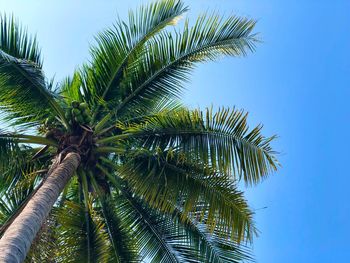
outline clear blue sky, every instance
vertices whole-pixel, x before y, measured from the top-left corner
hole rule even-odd
[[[184,99],[189,106],[235,106],[249,110],[251,124],[262,122],[265,126],[265,134],[269,135],[277,133],[280,137],[274,147],[281,152],[280,158],[283,168],[256,188],[248,189],[247,196],[252,207],[256,210],[267,205],[267,209],[257,210],[256,221],[261,233],[254,246],[257,261],[261,263],[275,263],[350,262],[349,238],[350,234],[350,202],[349,141],[347,137],[350,132],[350,15],[350,2],[338,0],[329,1],[285,0],[185,0],[192,10],[187,15],[194,19],[199,12],[214,9],[226,14],[233,13],[259,19],[257,28],[264,42],[258,46],[256,53],[242,59],[225,59],[214,63],[202,65],[195,72]],[[127,10],[147,1],[130,0],[126,1],[88,1],[0,0],[0,12],[14,13],[32,33],[37,33],[45,58],[44,66],[48,77],[56,75],[56,81],[71,73],[75,67],[88,58],[88,44],[92,42],[94,34],[114,21],[117,14],[124,18]]]

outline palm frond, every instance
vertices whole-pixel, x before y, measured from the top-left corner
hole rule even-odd
[[[183,83],[187,81],[189,75],[197,63],[216,59],[222,56],[241,56],[246,54],[248,50],[253,52],[256,40],[256,36],[252,32],[255,25],[255,21],[234,16],[222,19],[217,15],[202,15],[191,28],[187,20],[182,32],[170,33],[163,33],[150,41],[147,48],[149,50],[134,64],[128,68],[127,73],[120,85],[123,96],[122,101],[116,101],[114,104],[116,112],[119,117],[125,114],[129,111],[141,106],[147,108],[149,103],[158,98],[169,98],[178,97],[181,93],[183,89]]]
[[[0,101],[1,105],[0,110],[6,113],[5,116],[5,120],[15,124],[29,125],[43,122],[44,118],[50,115],[55,116],[55,114],[65,121],[63,110],[58,104],[55,99],[55,94],[48,89],[42,69],[32,62],[13,57],[0,50]]]
[[[90,263],[91,262],[92,262],[93,253],[92,244],[91,228],[90,223],[91,220],[89,212],[90,208],[90,200],[86,175],[85,173],[81,173],[80,176],[81,183],[82,195],[84,202],[85,207],[84,211],[85,227],[86,227],[85,231],[87,236],[86,239],[86,256],[87,254],[86,262]]]
[[[118,122],[120,121],[125,124],[130,124],[141,123],[145,122],[148,118],[156,116],[165,112],[175,112],[185,108],[184,104],[179,101],[180,100],[174,99],[163,98],[163,99],[158,100],[154,99],[152,104],[147,104],[151,107],[145,108],[147,107],[136,107],[131,111],[128,113],[131,115],[126,115],[120,120],[118,120],[117,125],[118,127]]]
[[[19,175],[17,175],[17,178],[13,178],[13,180],[10,185],[6,185],[9,187],[3,187],[3,189],[0,193],[0,235],[2,235],[8,226],[9,224],[18,213],[22,209],[24,204],[30,199],[31,195],[35,189],[39,184],[41,180],[40,174],[36,173],[32,166],[28,166],[25,170],[21,170]]]
[[[40,228],[39,232],[34,240],[28,253],[26,258],[25,263],[34,263],[49,262],[55,258],[58,250],[57,243],[57,231],[56,233],[57,222],[55,216],[52,215],[55,213],[51,213]]]
[[[94,119],[99,112],[100,104],[96,99],[100,101],[109,101],[119,96],[119,83],[124,71],[127,66],[140,56],[144,49],[143,45],[151,38],[167,26],[175,23],[183,13],[187,10],[179,0],[163,0],[142,7],[136,12],[129,11],[129,18],[127,22],[117,21],[113,28],[105,30],[96,37],[97,46],[91,48],[92,62],[91,66],[86,66],[82,68],[82,75],[85,81],[83,82],[85,87],[83,89],[85,93],[90,93],[95,95],[93,99],[90,103],[95,104]]]
[[[187,233],[194,242],[198,248],[198,250],[202,257],[203,262],[219,263],[240,262],[252,262],[253,258],[251,254],[251,249],[245,245],[238,243],[231,239],[223,238],[221,232],[215,229],[213,233],[209,230],[207,225],[202,223],[198,221],[196,215],[189,215],[183,212],[181,208],[177,207],[174,210],[174,220],[178,220],[182,224],[183,224],[187,231]]]
[[[0,137],[0,168],[1,178],[3,181],[5,171],[10,167],[8,165],[14,158],[17,159],[15,163],[22,163],[24,158],[22,157],[25,157],[21,154],[21,150],[19,144],[14,140],[10,138],[6,138]],[[3,185],[3,183],[0,184],[1,185]]]
[[[101,189],[91,173],[89,179],[92,184],[94,189],[98,196],[97,201],[100,206],[102,216],[104,220],[107,231],[109,235],[111,246],[111,250],[109,258],[111,262],[118,262],[122,263],[133,262],[139,262],[138,257],[139,259],[137,248],[135,245],[136,240],[133,236],[129,225],[126,224],[118,215],[115,210],[116,205],[112,195],[104,193],[100,190]]]
[[[179,100],[173,100],[161,99],[159,100],[155,100],[151,107],[147,108],[136,108],[128,115],[123,117],[122,122],[124,124],[131,124],[142,123],[149,118],[157,115],[165,111],[177,111],[185,107]],[[95,132],[101,136],[103,134],[108,132],[113,133],[113,131],[118,130],[118,125],[120,120],[114,123],[109,120],[113,120],[113,114],[109,113],[98,123],[96,124],[95,128]],[[109,121],[112,123],[112,125],[106,128],[102,129],[102,128]]]
[[[18,181],[26,174],[30,172],[35,172],[40,176],[40,172],[47,164],[50,156],[46,155],[39,159],[35,160],[31,159],[35,151],[35,149],[25,145],[20,145],[17,140],[10,138],[2,138],[0,135],[0,193],[7,191],[11,187],[15,186]]]
[[[197,223],[187,217],[185,223],[183,219],[184,214],[176,208],[174,215],[153,210],[140,199],[131,194],[131,189],[126,188],[122,181],[118,180],[114,182],[121,193],[114,202],[116,205],[121,216],[126,224],[131,224],[136,236],[137,244],[140,248],[145,262],[229,262],[236,262],[251,261],[250,253],[245,247],[229,240],[224,239],[216,235],[212,235],[208,230],[205,225]]]
[[[251,240],[256,232],[252,216],[254,216],[243,197],[243,193],[237,190],[236,186],[236,182],[229,177],[206,168],[201,163],[195,164],[188,161],[183,155],[179,155],[172,151],[164,151],[158,150],[154,152],[142,150],[129,157],[129,161],[121,166],[118,170],[122,178],[128,182],[133,192],[143,199],[149,205],[154,208],[164,212],[173,212],[174,207],[173,204],[179,203],[184,210],[185,214],[197,212],[200,215],[199,220],[207,225],[212,231],[216,228],[220,228],[222,234],[239,242],[243,240]]]
[[[41,68],[42,64],[41,52],[38,46],[37,42],[36,37],[32,37],[28,35],[27,31],[17,22],[13,16],[0,15],[0,50],[10,55],[19,59],[30,61],[34,63]]]
[[[56,211],[58,224],[57,230],[59,234],[57,235],[59,247],[57,254],[57,262],[107,262],[108,240],[107,234],[104,230],[104,225],[100,217],[95,213],[90,205],[88,213],[88,223],[86,220],[86,211],[84,205],[73,201],[66,201],[64,206]],[[88,250],[88,243],[90,244],[89,249],[91,250]],[[87,229],[87,223],[89,226]]]
[[[23,134],[10,132],[2,131],[0,129],[0,140],[4,141],[5,140],[11,140],[16,142],[17,143],[30,144],[34,144],[47,145],[56,147],[57,145],[57,143],[53,140],[40,136]]]
[[[139,248],[141,256],[143,257],[143,262],[192,262],[186,260],[187,258],[180,254],[171,243],[171,238],[166,236],[166,232],[164,231],[165,225],[162,225],[160,221],[150,215],[150,211],[139,203],[138,203],[136,199],[126,192],[124,192],[124,195],[119,197],[118,200],[117,212],[132,226],[137,244]],[[187,247],[187,251],[192,248]],[[173,241],[175,241],[175,237],[173,237]],[[182,237],[176,236],[180,238]]]
[[[259,182],[269,174],[277,169],[278,163],[276,159],[275,154],[270,145],[275,136],[268,138],[264,137],[261,133],[262,126],[258,126],[249,131],[247,120],[247,115],[242,111],[233,110],[223,108],[214,113],[212,109],[208,109],[204,112],[197,110],[192,111],[185,109],[173,112],[164,111],[164,112],[145,120],[143,124],[131,125],[127,126],[121,123],[118,127],[123,132],[122,134],[99,140],[98,143],[104,143],[119,142],[124,139],[139,139],[140,146],[151,149],[170,147],[174,149],[178,149],[186,154],[190,157],[211,167],[223,174],[229,175],[232,174],[238,179],[243,178],[247,184],[254,184]]]
[[[55,94],[51,91],[42,71],[40,52],[35,38],[31,38],[24,29],[23,30],[12,17],[0,16],[0,104],[1,102],[0,110],[6,113],[5,116],[7,121],[14,121],[14,124],[20,124],[31,125],[27,123],[36,123],[51,114],[56,113],[64,122],[64,115],[62,110],[55,100]]]
[[[39,159],[33,160],[31,158],[35,149],[23,145],[19,146],[14,143],[13,150],[4,155],[8,158],[7,168],[0,169],[0,235],[2,235],[28,202],[36,191],[36,190],[40,188],[44,175],[47,171],[46,166],[47,168],[51,158],[47,155],[43,156]],[[0,146],[2,140],[0,138]]]
[[[60,94],[64,99],[67,103],[69,106],[72,101],[88,101],[88,99],[86,99],[82,96],[84,95],[81,91],[81,81],[82,83],[81,77],[78,71],[76,72],[75,72],[72,78],[69,77],[65,78],[59,86],[59,90]]]
[[[138,204],[132,193],[127,189],[125,189],[124,182],[119,178],[108,172],[108,170],[99,165],[99,169],[105,174],[120,193],[119,195],[114,196],[115,209],[116,213],[132,232],[134,236],[138,249],[143,260],[142,262],[181,262],[181,258],[176,255],[174,248],[163,238],[162,234],[156,226],[151,220],[147,211],[143,209],[142,205]],[[110,164],[116,166],[111,160],[105,159]]]

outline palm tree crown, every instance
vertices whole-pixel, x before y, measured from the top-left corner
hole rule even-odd
[[[175,25],[188,9],[181,1],[167,0],[150,4],[130,13],[127,21],[118,20],[114,25],[96,36],[96,44],[90,48],[91,60],[57,85],[44,76],[41,54],[36,39],[28,35],[12,17],[1,16],[0,21],[0,107],[4,130],[0,131],[0,235],[4,234],[44,181],[53,162],[61,162],[70,151],[79,155],[80,164],[60,195],[32,244],[27,261],[33,262],[239,262],[252,259],[246,242],[250,242],[256,233],[252,212],[238,186],[242,180],[248,185],[256,185],[279,166],[270,144],[274,138],[261,135],[261,125],[249,130],[247,123],[247,114],[240,110],[227,108],[196,110],[186,108],[179,100],[185,84],[196,64],[226,56],[243,56],[254,49],[257,38],[253,32],[255,21],[234,16],[223,18],[216,14],[200,16],[192,27],[186,19],[181,30],[166,30],[170,26]]]

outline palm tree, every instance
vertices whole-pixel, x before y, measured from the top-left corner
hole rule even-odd
[[[181,30],[167,29],[178,21],[188,9],[181,1],[167,0],[150,4],[130,13],[127,21],[119,21],[96,37],[96,43],[91,49],[91,60],[78,69],[72,76],[57,84],[44,76],[41,56],[36,39],[28,35],[12,17],[1,16],[0,22],[0,106],[3,121],[0,141],[0,262],[7,262],[38,262],[239,262],[252,259],[249,244],[257,233],[253,220],[253,213],[238,186],[241,181],[254,186],[277,168],[278,164],[270,144],[274,138],[261,135],[261,125],[249,130],[247,123],[247,114],[240,110],[225,108],[200,110],[187,108],[178,101],[184,86],[196,64],[217,59],[222,56],[242,56],[254,49],[257,39],[253,32],[255,21],[234,16],[222,18],[217,14],[200,16],[192,27],[186,19]]]

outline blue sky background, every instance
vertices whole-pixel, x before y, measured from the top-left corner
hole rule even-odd
[[[253,245],[257,260],[261,263],[318,262],[350,262],[349,236],[350,232],[350,175],[349,168],[350,160],[348,135],[350,131],[350,84],[350,15],[350,1],[252,0],[184,0],[192,8],[188,15],[193,21],[198,14],[207,10],[216,10],[224,14],[236,14],[258,19],[257,30],[264,42],[259,45],[255,53],[241,59],[227,58],[214,63],[201,65],[195,72],[184,99],[189,106],[235,106],[250,111],[250,124],[264,123],[266,135],[278,134],[280,137],[274,146],[281,153],[280,158],[283,167],[259,186],[247,190],[247,197],[253,209],[268,208],[256,211],[256,222],[261,233]],[[44,65],[48,77],[55,76],[57,81],[69,74],[80,64],[88,58],[88,45],[93,42],[93,35],[113,22],[118,14],[124,18],[128,9],[148,1],[110,1],[70,0],[44,1],[0,0],[0,12],[14,13],[30,31],[37,34],[45,58]]]

